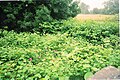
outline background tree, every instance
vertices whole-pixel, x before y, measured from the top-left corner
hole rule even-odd
[[[119,12],[119,0],[109,0],[103,3],[104,4],[104,8],[102,9],[94,8],[92,11],[93,14],[118,14]]]
[[[99,9],[98,8],[94,8],[93,10],[93,14],[99,14]]]
[[[89,13],[89,9],[88,11],[89,8],[89,5],[86,5],[86,4],[82,2],[80,5],[82,15],[83,14],[88,14]]]
[[[119,0],[110,0],[106,2],[104,2],[105,11],[106,9],[107,13],[108,14],[118,14],[119,12]]]

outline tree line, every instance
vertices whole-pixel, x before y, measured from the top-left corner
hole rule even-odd
[[[88,8],[89,10],[89,5],[86,5],[86,4],[82,2],[80,6],[81,10],[81,13],[86,14],[118,14],[119,12],[119,0],[109,0],[103,3],[104,7],[104,8],[101,9],[95,8],[93,10],[89,11]]]

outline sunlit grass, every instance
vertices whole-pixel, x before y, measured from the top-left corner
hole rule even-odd
[[[108,15],[96,14],[80,14],[76,16],[75,19],[82,21],[89,20],[102,21],[108,20],[114,18],[114,15]]]

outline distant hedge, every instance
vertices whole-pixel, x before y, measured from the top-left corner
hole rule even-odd
[[[62,19],[67,19],[67,18],[76,16],[80,11],[78,4],[78,2],[73,2],[73,0],[42,0],[36,1],[31,0],[27,1],[24,0],[20,1],[1,1],[0,4],[0,28],[4,29],[6,28],[8,30],[25,31],[31,31],[31,33],[34,29],[35,28],[40,28],[39,22],[40,23],[45,22],[49,22],[55,19],[59,20]]]

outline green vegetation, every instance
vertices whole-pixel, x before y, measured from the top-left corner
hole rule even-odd
[[[86,79],[91,76],[97,71],[104,67],[111,65],[116,67],[120,67],[120,54],[119,39],[118,34],[119,36],[118,21],[118,15],[105,21],[89,21],[91,20],[85,21],[79,21],[72,19],[67,19],[76,16],[80,11],[80,7],[84,10],[82,13],[89,13],[88,10],[89,6],[84,3],[79,7],[79,1],[67,0],[38,0],[40,1],[34,0],[19,0],[21,1],[7,2],[3,2],[5,1],[0,2],[0,21],[1,19],[0,26],[0,80],[82,80]],[[117,8],[113,11],[115,12],[110,12],[110,14],[116,14]],[[106,5],[106,9],[111,9],[111,6]],[[114,0],[109,0],[112,1]],[[116,6],[116,1],[115,4]]]
[[[5,29],[5,26],[8,26],[7,30],[14,30],[18,32],[24,32],[26,31],[33,32],[35,29],[40,27],[39,24],[39,23],[46,22],[50,22],[55,19],[59,20],[64,19],[66,19],[70,17],[75,17],[79,12],[80,14],[80,9],[78,5],[80,3],[75,1],[73,3],[73,0],[38,0],[40,1],[34,0],[20,0],[18,1],[0,1],[0,20],[1,20],[0,24],[0,28]],[[42,29],[43,28],[40,28],[40,32]]]
[[[15,33],[17,32],[11,31],[1,30],[0,37],[0,79],[5,80],[84,80],[84,76],[86,73],[85,80],[88,76],[92,75],[91,72],[94,73],[104,67],[111,65],[116,67],[120,66],[120,53],[119,40],[118,33],[119,35],[118,22],[109,22],[111,21],[101,22],[91,21],[79,22],[72,19],[68,19],[70,20],[57,21],[49,23],[47,22],[42,23],[44,24],[38,24],[42,27],[43,31],[41,32],[37,31],[33,33],[27,32]]]

